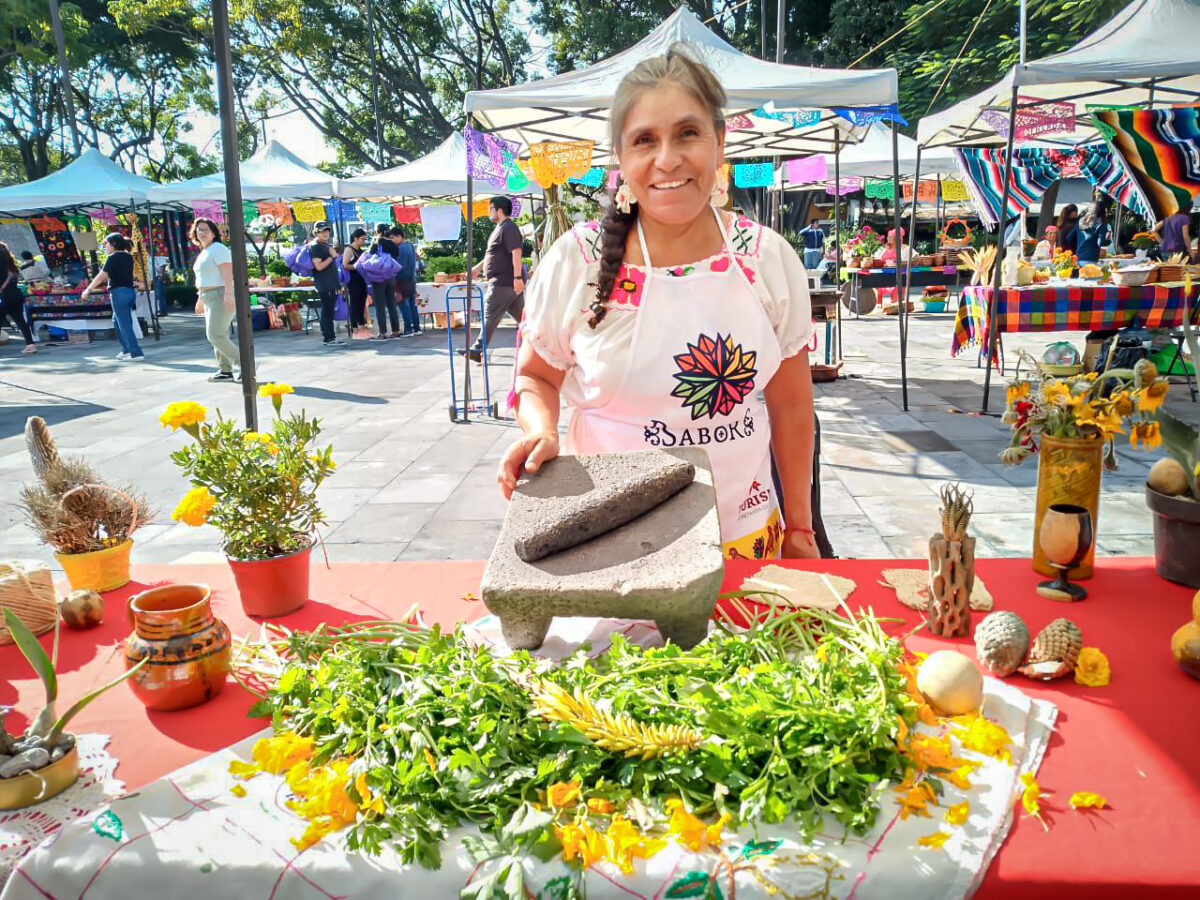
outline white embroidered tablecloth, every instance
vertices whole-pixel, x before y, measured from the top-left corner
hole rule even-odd
[[[122,831],[119,838],[98,834],[92,816],[63,827],[55,839],[27,855],[0,900],[81,897],[97,900],[170,895],[242,898],[453,898],[468,882],[488,875],[489,865],[474,862],[460,841],[470,830],[455,831],[443,847],[443,866],[436,872],[404,866],[393,853],[375,857],[348,851],[337,832],[301,853],[288,840],[303,833],[305,823],[284,806],[290,794],[282,778],[262,775],[245,782],[246,797],[230,793],[237,780],[227,773],[231,759],[249,759],[252,745],[264,732],[184,768],[109,806]],[[964,750],[961,756],[982,762],[971,777],[973,787],[965,792],[948,783],[931,817],[900,818],[893,791],[886,791],[876,826],[865,836],[846,836],[836,827],[803,844],[786,824],[730,833],[718,852],[693,853],[673,842],[648,861],[639,860],[631,877],[602,862],[586,873],[589,900],[705,896],[732,898],[800,897],[878,900],[969,897],[1010,829],[1021,772],[1037,772],[1057,714],[1055,705],[1029,698],[1011,684],[986,678],[984,712],[1011,735],[1012,765]],[[614,629],[648,644],[658,634],[649,626],[578,620],[557,621],[545,654],[554,657],[577,645],[581,635],[590,635],[598,651]],[[565,863],[528,860],[524,865],[528,897],[562,898],[571,872]],[[962,827],[948,827],[941,819],[946,807],[969,800],[970,815]],[[952,834],[940,850],[919,847],[918,838],[940,829]],[[481,621],[483,636],[489,637],[494,621]],[[921,725],[918,730],[936,732],[940,729]]]

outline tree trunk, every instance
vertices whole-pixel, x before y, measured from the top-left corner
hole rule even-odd
[[[928,626],[932,634],[949,637],[968,636],[970,629],[971,615],[970,598],[975,576],[975,538],[968,536],[961,541],[950,541],[939,531],[929,541],[930,595],[927,611]]]

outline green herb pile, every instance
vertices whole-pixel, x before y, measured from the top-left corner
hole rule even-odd
[[[736,822],[779,822],[793,815],[802,838],[818,829],[825,814],[860,834],[874,824],[884,783],[903,774],[905,761],[895,747],[900,718],[913,724],[916,715],[897,667],[903,650],[870,615],[854,619],[803,609],[746,632],[718,631],[696,648],[643,649],[619,637],[594,661],[581,652],[558,666],[522,653],[502,658],[469,643],[462,634],[410,629],[397,623],[361,623],[346,629],[290,634],[287,647],[291,661],[255,710],[272,716],[276,731],[290,730],[315,738],[315,764],[352,756],[374,795],[384,797],[385,815],[360,818],[348,831],[349,846],[375,852],[390,842],[406,862],[437,868],[447,830],[468,821],[513,850],[513,820],[534,824],[532,842],[554,842],[548,819],[532,809],[553,783],[580,780],[590,796],[605,796],[646,828],[661,820],[662,803],[677,796],[698,816],[729,811]],[[644,725],[683,726],[704,735],[699,747],[645,759],[604,750],[573,726],[539,717],[531,693],[546,682]]]

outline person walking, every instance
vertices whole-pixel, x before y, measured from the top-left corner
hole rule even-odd
[[[35,258],[31,251],[26,250],[21,252],[20,275],[21,279],[27,283],[48,280],[51,276],[50,271],[43,260]]]
[[[397,286],[394,277],[374,284],[375,314],[378,325],[378,333],[372,340],[382,341],[389,338],[388,323],[390,318],[392,339],[400,337],[400,323],[397,305]],[[390,234],[390,226],[381,222],[377,227],[376,239],[372,249],[389,255],[398,260],[398,249]]]
[[[359,258],[363,255],[367,233],[364,229],[358,228],[350,234],[350,242],[342,253],[342,266],[350,275],[347,291],[349,300],[350,325],[352,332],[366,326],[367,285],[361,274],[357,273],[356,265]]]
[[[133,280],[134,260],[129,252],[130,244],[122,234],[114,232],[105,237],[104,247],[107,257],[103,267],[93,280],[81,293],[81,300],[86,299],[92,292],[101,290],[107,284],[113,315],[114,328],[122,349],[116,358],[123,361],[144,359],[145,355],[139,344],[133,318],[136,302],[136,293]]]
[[[1089,206],[1080,217],[1075,227],[1075,253],[1080,264],[1097,263],[1101,257],[1101,249],[1109,242],[1110,234],[1107,218],[1107,211],[1102,203],[1098,202]]]
[[[25,312],[25,298],[18,284],[18,280],[20,269],[7,244],[0,241],[0,327],[7,319],[11,319],[25,340],[24,354],[35,354],[37,350]]]
[[[1061,212],[1057,221],[1058,249],[1075,252],[1075,228],[1078,218],[1078,207],[1074,204],[1067,204]]]
[[[1161,236],[1160,252],[1163,259],[1169,259],[1173,254],[1181,253],[1190,258],[1190,238],[1189,233],[1190,215],[1185,211],[1178,211],[1156,224],[1153,231]]]
[[[213,220],[206,218],[196,218],[189,232],[190,241],[201,248],[193,264],[198,295],[196,311],[204,314],[206,337],[213,349],[218,370],[207,379],[212,382],[234,381],[233,367],[241,355],[229,335],[235,312],[232,257],[230,249],[222,242],[219,228]]]
[[[460,355],[466,355],[476,362],[482,362],[483,348],[491,343],[500,320],[506,312],[519,323],[523,312],[525,283],[521,276],[523,271],[521,255],[523,243],[519,227],[511,220],[512,202],[508,196],[500,195],[491,198],[489,204],[489,218],[495,226],[489,237],[483,260],[472,269],[472,275],[477,278],[482,274],[487,284],[484,295],[484,321],[481,335],[469,349],[458,351]]]
[[[824,253],[825,233],[820,227],[818,218],[812,217],[808,226],[799,232],[804,243],[803,260],[805,268],[809,270],[814,270],[818,268]]]
[[[415,301],[416,285],[416,269],[417,261],[415,249],[412,243],[407,240],[403,228],[397,225],[391,229],[391,238],[397,249],[397,258],[401,268],[396,277],[399,310],[404,322],[404,331],[401,336],[413,336],[421,333],[420,321]]]
[[[310,253],[314,270],[314,283],[320,299],[320,323],[324,347],[333,348],[344,345],[345,341],[338,339],[335,332],[334,313],[337,295],[340,289],[340,283],[335,262],[335,256],[329,245],[331,227],[328,222],[320,221],[312,225],[313,240],[310,245]]]

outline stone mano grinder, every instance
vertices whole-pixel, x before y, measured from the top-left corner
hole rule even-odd
[[[723,578],[723,562],[715,493],[707,453],[700,448],[579,456],[560,456],[518,483],[482,580],[482,601],[500,620],[504,639],[512,649],[537,649],[544,640],[554,616],[584,616],[653,620],[665,639],[687,648],[703,640]]]

